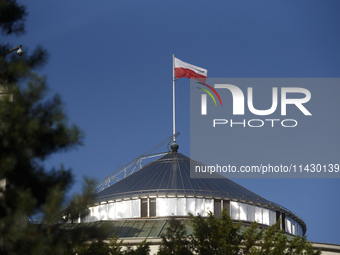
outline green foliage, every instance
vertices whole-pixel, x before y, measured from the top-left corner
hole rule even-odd
[[[85,246],[85,245],[77,250],[76,254],[83,255],[89,255],[93,254],[100,255],[105,255],[110,254],[110,247],[105,242],[101,240],[97,240],[97,241]]]
[[[136,249],[134,249],[130,246],[128,245],[126,250],[121,253],[123,255],[148,255],[150,252],[150,246],[149,248],[150,243],[149,243],[145,240],[139,244],[138,245]]]
[[[190,244],[190,241],[187,236],[185,228],[182,222],[173,218],[171,218],[169,222],[169,226],[166,231],[166,234],[161,236],[162,240],[162,245],[160,246],[158,254],[163,255],[168,255],[172,254],[181,255],[188,255],[192,254],[189,244]]]
[[[307,241],[305,237],[296,236],[292,241],[289,241],[288,236],[284,232],[284,231],[279,229],[280,226],[279,221],[277,223],[271,226],[266,230],[259,230],[258,225],[255,223],[243,233],[243,240],[242,245],[246,246],[243,249],[244,254],[264,255],[269,254],[275,255],[286,254],[296,255],[300,254],[309,255],[317,255],[321,253],[321,250],[316,251],[313,249],[311,243]]]
[[[194,252],[198,254],[238,254],[240,251],[240,244],[242,240],[241,237],[240,230],[241,224],[234,225],[233,220],[229,216],[226,210],[224,210],[221,215],[221,219],[216,218],[211,212],[206,219],[199,215],[195,217],[192,215],[190,216],[193,224],[194,234],[193,232],[194,238],[192,238],[192,244],[194,248]]]
[[[149,244],[145,240],[138,244],[135,250],[129,244],[124,250],[123,248],[122,241],[118,242],[118,238],[114,236],[105,241],[101,240],[97,240],[90,243],[84,243],[78,246],[77,248],[69,250],[66,255],[148,255],[150,251]]]
[[[0,27],[3,33],[6,34],[10,34],[12,33],[16,34],[20,34],[24,32],[24,17],[27,15],[25,6],[18,4],[17,4],[15,0],[0,0]]]
[[[217,218],[211,213],[206,217],[190,215],[192,228],[193,227],[193,236],[187,236],[183,222],[174,218],[170,219],[170,225],[165,236],[162,236],[162,245],[160,246],[158,254],[162,255],[166,254],[189,254],[212,255],[229,255],[233,254],[252,255],[305,255],[319,255],[321,251],[314,251],[310,242],[307,241],[305,237],[296,237],[290,242],[287,236],[282,230],[279,230],[279,222],[265,230],[259,228],[258,224],[254,223],[249,227],[242,229],[240,223],[236,224],[232,220],[226,210],[223,210],[221,218]]]
[[[34,71],[46,63],[47,54],[40,46],[31,54],[26,54],[19,58],[15,52],[4,57],[4,55],[12,46],[1,43],[0,48],[0,157],[0,254],[63,254],[66,249],[86,239],[87,233],[80,228],[72,232],[60,229],[56,223],[78,218],[81,210],[93,200],[93,194],[89,193],[82,198],[72,201],[67,210],[62,213],[60,209],[65,200],[65,194],[73,182],[73,177],[70,170],[62,167],[47,170],[43,162],[52,154],[70,150],[82,144],[83,135],[78,127],[69,125],[64,112],[64,106],[59,95],[49,96],[45,78],[37,75]],[[24,18],[27,14],[24,6],[18,4],[13,0],[0,0],[0,28],[4,34],[19,34],[24,32]],[[43,224],[30,224],[27,218],[33,215],[40,215]],[[16,83],[25,83],[28,85],[20,87],[20,93]],[[89,181],[88,186],[92,186]],[[63,217],[66,213],[67,217]]]

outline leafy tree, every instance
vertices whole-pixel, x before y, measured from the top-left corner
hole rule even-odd
[[[158,254],[163,255],[168,255],[172,254],[181,255],[188,255],[192,254],[190,246],[190,240],[188,239],[186,231],[184,226],[182,222],[173,218],[171,218],[169,222],[169,226],[166,231],[166,233],[161,236],[162,240],[162,244],[159,248],[159,250]]]
[[[20,34],[24,32],[24,19],[27,14],[25,6],[19,4],[14,0],[1,0],[0,3],[0,26],[1,28],[3,33],[8,34],[14,33],[15,34]]]
[[[83,136],[78,127],[69,125],[64,112],[64,108],[60,96],[56,95],[48,97],[45,78],[37,75],[35,71],[46,63],[48,53],[41,47],[37,47],[32,54],[25,54],[20,58],[15,54],[5,55],[12,46],[0,41],[0,93],[2,93],[0,103],[0,254],[63,254],[65,249],[86,238],[86,233],[81,228],[71,232],[61,230],[56,223],[78,219],[79,213],[86,205],[92,201],[93,195],[89,193],[83,197],[73,201],[66,211],[61,213],[61,206],[65,201],[65,194],[73,182],[73,177],[70,171],[61,166],[57,169],[46,169],[44,162],[51,154],[69,150],[81,145]],[[14,34],[21,35],[24,31],[24,19],[27,15],[26,8],[13,0],[0,0],[0,29],[4,35]],[[41,216],[42,224],[32,224],[28,222],[28,217],[37,214]],[[27,83],[27,86],[20,88],[20,93],[16,85],[20,83]]]
[[[192,244],[194,248],[194,252],[198,254],[239,254],[240,250],[240,245],[242,240],[242,236],[240,234],[240,224],[234,225],[233,221],[230,217],[226,210],[224,210],[221,216],[221,220],[217,218],[210,212],[206,219],[199,215],[197,216],[190,215],[193,226],[194,232],[193,231],[194,238],[192,238]]]
[[[128,245],[126,250],[122,252],[122,255],[148,255],[150,252],[150,243],[149,243],[145,240],[138,244],[138,245],[136,249],[134,249],[130,246]]]
[[[206,218],[199,215],[197,216],[190,215],[193,232],[192,236],[185,236],[185,227],[183,223],[173,218],[170,222],[170,226],[167,231],[166,236],[162,237],[162,242],[158,254],[190,254],[213,255],[232,255],[230,254],[241,255],[294,255],[319,255],[321,251],[314,251],[311,243],[307,241],[305,237],[296,236],[291,242],[285,233],[279,229],[279,222],[265,230],[259,228],[257,223],[252,224],[244,230],[241,230],[241,223],[235,224],[225,209],[223,210],[221,218],[216,218],[211,212]],[[187,253],[176,253],[175,249],[182,252],[181,248]]]
[[[124,251],[123,248],[122,241],[118,241],[117,237],[114,236],[110,238],[106,242],[100,239],[97,240],[90,243],[84,243],[78,246],[77,248],[69,250],[66,255],[148,255],[150,251],[149,243],[147,243],[144,239],[134,250],[129,244]]]
[[[110,247],[102,240],[98,240],[94,242],[93,242],[90,244],[84,245],[77,249],[75,253],[73,254],[84,255],[90,255],[94,254],[99,255],[106,255],[110,254]],[[118,255],[120,253],[113,253],[116,255],[116,254]]]
[[[277,223],[270,227],[265,231],[259,231],[257,224],[253,223],[249,230],[251,231],[245,231],[243,235],[246,239],[245,243],[250,240],[253,246],[250,250],[245,249],[244,254],[260,254],[258,255],[271,254],[275,255],[278,254],[293,254],[316,255],[321,254],[320,250],[316,251],[313,249],[311,243],[307,241],[305,237],[296,236],[292,241],[289,241],[287,236],[284,231],[279,229],[279,220]],[[250,229],[255,229],[252,232]]]

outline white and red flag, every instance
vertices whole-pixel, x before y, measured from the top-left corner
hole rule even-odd
[[[200,81],[204,83],[206,81],[207,77],[207,70],[203,68],[184,62],[177,58],[174,58],[175,77],[177,78],[181,78],[186,77],[186,78],[195,79]]]

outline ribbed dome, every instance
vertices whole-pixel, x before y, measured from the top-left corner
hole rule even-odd
[[[190,163],[191,159],[180,153],[170,152],[157,160],[148,164],[138,171],[126,178],[116,183],[104,190],[98,193],[98,202],[131,197],[158,196],[192,196],[220,198],[227,198],[248,201],[268,205],[277,205],[267,200],[243,187],[224,177],[218,178],[190,178]],[[203,164],[195,161],[195,164],[203,165]]]
[[[159,159],[148,164],[136,172],[102,191],[97,194],[98,208],[103,206],[105,212],[105,204],[113,203],[125,200],[138,201],[138,199],[157,197],[161,199],[167,197],[170,199],[176,197],[180,198],[185,196],[188,200],[193,197],[197,199],[213,199],[227,201],[233,201],[237,204],[247,204],[261,208],[266,208],[277,215],[281,215],[289,217],[299,224],[303,230],[304,235],[306,231],[306,225],[303,220],[287,209],[275,203],[269,201],[232,181],[222,176],[218,178],[190,178],[190,162],[196,166],[204,166],[201,162],[194,161],[180,153],[174,151],[168,153]],[[125,211],[119,208],[117,217],[124,218],[121,214],[121,210]],[[294,230],[289,230],[289,233],[295,233]],[[252,210],[249,217],[253,217]],[[139,209],[135,209],[139,218],[138,213]],[[128,214],[128,217],[135,217]],[[157,215],[162,213],[158,211]]]

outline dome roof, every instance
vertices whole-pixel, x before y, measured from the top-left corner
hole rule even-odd
[[[170,152],[159,159],[148,164],[136,172],[102,191],[97,194],[98,202],[136,197],[159,196],[188,196],[203,197],[222,198],[252,202],[270,206],[280,206],[269,201],[232,181],[222,176],[219,178],[190,178],[190,162],[194,162],[191,159],[180,153]],[[204,165],[195,161],[196,165]]]
[[[306,225],[303,220],[294,214],[286,208],[279,205],[264,198],[221,175],[217,178],[193,178],[190,175],[190,163],[195,164],[195,166],[204,166],[204,164],[193,160],[180,153],[174,151],[166,154],[160,158],[146,165],[136,172],[105,189],[101,191],[97,194],[97,200],[98,204],[105,202],[124,200],[128,200],[133,198],[160,197],[183,197],[210,198],[234,201],[241,203],[256,205],[261,207],[270,209],[277,212],[283,213],[288,217],[292,218],[302,226],[304,234],[306,231]]]

